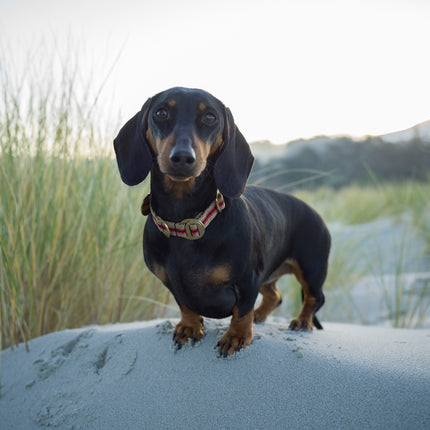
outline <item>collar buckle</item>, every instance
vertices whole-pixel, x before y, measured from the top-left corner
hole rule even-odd
[[[191,240],[195,240],[199,239],[204,236],[205,231],[205,227],[203,223],[199,220],[197,219],[187,219],[180,222],[182,223],[179,224],[184,224],[185,231],[185,235],[186,239]]]

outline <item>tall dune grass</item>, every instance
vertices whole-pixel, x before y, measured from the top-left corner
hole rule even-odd
[[[141,241],[144,218],[139,215],[139,202],[148,190],[146,184],[130,189],[121,183],[113,155],[112,138],[117,129],[113,124],[108,137],[104,138],[98,127],[97,91],[91,94],[89,82],[82,85],[78,78],[78,66],[71,68],[53,53],[35,66],[30,61],[24,75],[16,76],[7,66],[4,56],[0,57],[0,261],[0,316],[2,347],[6,347],[52,331],[95,323],[103,323],[151,318],[163,314],[169,293],[145,269],[142,256]],[[49,72],[56,68],[62,73],[56,74]]]
[[[430,202],[430,182],[405,181],[396,183],[379,181],[375,179],[374,184],[365,186],[354,185],[338,190],[327,188],[321,188],[316,191],[299,191],[295,194],[312,205],[317,206],[324,219],[328,221],[336,221],[351,225],[369,222],[384,216],[396,216],[408,212],[412,215],[417,226],[420,225],[425,231],[430,228],[425,222],[429,220],[428,213]]]

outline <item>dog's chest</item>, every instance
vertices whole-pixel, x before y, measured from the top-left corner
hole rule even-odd
[[[163,255],[156,253],[147,252],[146,259],[149,268],[169,289],[179,303],[184,305],[196,313],[205,316],[215,318],[222,318],[231,315],[233,308],[236,304],[237,299],[234,286],[231,265],[228,261],[220,262],[219,257],[215,258],[210,252],[198,252],[190,246],[186,245],[177,249],[173,248],[167,249]]]

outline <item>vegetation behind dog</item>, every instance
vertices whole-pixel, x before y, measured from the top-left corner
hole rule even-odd
[[[37,81],[38,72],[30,65],[26,77],[14,76],[6,70],[3,56],[0,65],[1,94],[0,109],[0,313],[2,348],[54,331],[96,323],[100,324],[151,318],[162,315],[168,296],[168,290],[160,286],[146,269],[142,258],[141,239],[144,220],[140,215],[140,203],[147,190],[147,184],[130,190],[118,178],[116,163],[113,159],[112,138],[104,138],[97,126],[97,99],[80,86],[74,70],[65,69],[60,82],[56,82],[49,74],[51,57],[43,64],[46,75]]]

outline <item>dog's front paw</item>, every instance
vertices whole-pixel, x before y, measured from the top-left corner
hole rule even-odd
[[[188,324],[181,321],[177,324],[173,333],[173,340],[176,347],[178,349],[182,348],[183,345],[188,342],[190,338],[193,344],[202,339],[203,335],[203,318],[200,318],[199,321],[194,324]]]
[[[226,357],[241,349],[246,347],[250,345],[253,337],[252,332],[245,335],[241,335],[229,332],[229,329],[216,344],[219,350],[220,356]]]

